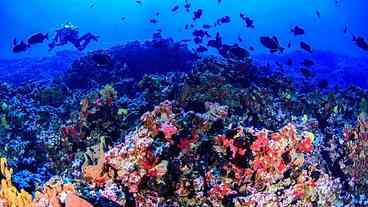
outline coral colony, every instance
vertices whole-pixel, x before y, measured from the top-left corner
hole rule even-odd
[[[65,73],[51,82],[32,82],[12,86],[4,83],[0,84],[0,104],[1,168],[0,207],[113,207],[126,206],[130,207],[221,206],[249,207],[263,206],[367,206],[368,174],[367,168],[368,138],[368,92],[357,87],[337,88],[321,88],[311,81],[308,90],[296,84],[293,79],[270,68],[257,66],[248,57],[244,60],[215,57],[202,58],[196,57],[185,47],[171,40],[160,39],[143,43],[136,42],[107,50],[93,52],[76,60]],[[128,58],[127,50],[141,51],[139,58]],[[176,55],[166,60],[157,57],[158,51]],[[158,41],[162,41],[162,47],[155,47]]]

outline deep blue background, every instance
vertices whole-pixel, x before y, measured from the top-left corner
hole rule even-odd
[[[67,21],[79,26],[82,33],[90,31],[101,36],[101,41],[91,44],[87,49],[105,48],[130,40],[137,40],[150,38],[153,31],[159,28],[163,29],[163,34],[178,39],[184,39],[191,38],[191,32],[183,30],[185,23],[190,23],[194,9],[203,8],[204,12],[204,17],[195,23],[199,26],[205,23],[212,23],[221,16],[228,15],[232,17],[232,23],[210,31],[213,35],[218,29],[229,43],[236,41],[239,34],[244,40],[243,46],[253,45],[258,53],[268,52],[259,44],[259,35],[277,35],[284,46],[290,41],[295,44],[292,50],[298,50],[298,44],[301,39],[307,41],[316,49],[354,56],[368,56],[368,52],[359,49],[352,43],[352,34],[343,34],[344,27],[347,23],[350,32],[368,38],[368,0],[340,0],[337,5],[334,0],[223,0],[219,5],[216,0],[191,0],[192,8],[190,13],[185,12],[183,8],[184,0],[143,0],[143,4],[139,5],[133,0],[18,0],[12,1],[0,0],[0,59],[9,59],[30,56],[34,57],[50,55],[45,44],[34,47],[22,54],[11,54],[11,47],[13,38],[21,40],[34,33],[41,32],[49,32],[51,36],[56,28]],[[239,17],[240,11],[255,19],[255,30],[245,28]],[[294,37],[290,32],[290,28],[296,25],[303,26],[306,30],[306,35],[302,37]],[[157,10],[161,13],[158,24],[154,25],[148,23],[149,19],[155,16]],[[180,8],[176,13],[172,13],[170,9],[179,3]],[[317,19],[316,12],[317,8],[321,14],[321,18]],[[67,46],[57,50],[72,48]],[[89,6],[94,3],[93,9]],[[120,19],[124,16],[125,20]]]

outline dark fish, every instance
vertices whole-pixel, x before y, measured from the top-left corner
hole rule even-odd
[[[290,30],[292,31],[290,32],[294,33],[295,36],[300,35],[301,35],[305,34],[304,29],[298,26],[296,26]]]
[[[217,0],[218,3],[221,3],[223,1],[221,0]]]
[[[300,71],[304,77],[309,78],[316,76],[315,75],[310,69],[306,68],[301,68]]]
[[[239,60],[243,60],[247,57],[249,57],[249,53],[246,49],[242,48],[238,45],[236,44],[232,46],[223,44],[218,50],[220,55],[224,57],[225,58],[230,58]]]
[[[246,27],[249,28],[255,28],[254,23],[254,21],[248,17],[245,18]]]
[[[142,4],[142,1],[138,0],[135,2],[138,4]]]
[[[48,40],[48,33],[44,34],[40,33],[36,33],[38,34],[33,35],[29,38],[28,39],[27,41],[29,45],[31,45],[41,43],[46,39]]]
[[[314,65],[314,62],[313,61],[308,59],[304,59],[302,63],[305,67],[309,67]]]
[[[238,36],[237,40],[239,41],[237,42],[242,42],[244,40],[240,37],[242,36]]]
[[[175,5],[171,10],[173,12],[177,11],[179,9],[179,5]]]
[[[202,53],[207,51],[209,50],[205,47],[201,45],[196,49],[197,52]]]
[[[112,61],[110,56],[105,54],[93,54],[91,58],[92,58],[93,62],[94,60],[95,62],[98,67],[102,67],[109,66],[112,64]]]
[[[125,20],[127,18],[125,17],[121,17],[121,20]]]
[[[345,35],[346,34],[348,29],[346,24],[343,31]]]
[[[205,31],[200,29],[198,30],[194,30],[192,34],[193,34],[193,36],[199,37],[203,38],[205,36],[210,37],[210,36],[207,31]]]
[[[186,31],[189,27],[189,24],[186,24],[185,27]]]
[[[186,2],[184,6],[184,8],[185,8],[187,12],[189,12],[191,5],[188,1],[184,1]]]
[[[316,12],[317,17],[320,18],[321,16],[320,12],[319,11],[318,9]]]
[[[270,48],[270,52],[273,53],[279,51],[281,54],[284,50],[285,49],[281,47],[279,43],[277,38],[275,36],[271,37],[264,36],[260,37],[260,41],[264,47],[268,48],[269,50]]]
[[[94,8],[95,6],[95,4],[91,4],[90,7],[90,8]]]
[[[282,68],[283,66],[280,62],[276,61],[275,63],[278,67]]]
[[[246,49],[242,48],[236,44],[234,46],[230,47],[229,51],[228,52],[231,58],[243,60],[244,59],[247,57],[249,57],[249,53]]]
[[[219,49],[221,46],[222,48],[222,37],[221,37],[219,32],[217,32],[215,40],[209,40],[207,46],[212,47]]]
[[[199,44],[203,42],[201,41],[203,41],[201,37],[195,37],[193,40],[195,44]]]
[[[217,24],[223,24],[230,23],[231,22],[231,18],[228,16],[223,16],[225,17],[221,17],[221,18],[217,20]]]
[[[329,84],[327,80],[323,79],[324,80],[320,80],[318,84],[318,87],[322,89],[324,89],[328,88],[328,87]]]
[[[254,51],[255,50],[253,46],[249,46],[249,50],[252,51]]]
[[[210,29],[211,27],[211,25],[205,24],[201,27],[205,29]]]
[[[291,42],[289,42],[287,47],[290,48],[291,48]]]
[[[194,11],[193,15],[193,19],[194,21],[200,18],[201,18],[201,17],[203,14],[203,10],[201,9],[197,9],[199,10]]]
[[[153,18],[151,20],[150,18],[150,23],[155,24],[159,21]]]
[[[160,12],[156,12],[156,14],[154,15],[159,16],[160,14]]]
[[[360,36],[356,37],[354,35],[353,40],[354,42],[355,40],[356,45],[360,48],[364,50],[368,51],[368,44],[364,38]]]
[[[194,24],[192,24],[188,25],[192,28],[194,28]]]
[[[184,40],[180,40],[180,42],[189,42],[193,40],[190,39],[182,39]]]
[[[255,28],[254,24],[254,20],[253,20],[250,18],[245,16],[245,14],[241,13],[240,12],[240,17],[245,23],[247,28]]]
[[[310,52],[311,53],[312,53],[312,49],[310,45],[302,41],[300,43],[300,47],[306,51]]]
[[[14,45],[12,49],[13,53],[18,53],[26,51],[29,46],[25,43],[23,42],[25,41],[22,41],[18,44],[16,43],[16,39],[14,39],[13,42]]]
[[[287,63],[288,66],[292,66],[293,62],[291,58],[288,58]]]

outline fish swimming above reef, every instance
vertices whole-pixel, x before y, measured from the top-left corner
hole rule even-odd
[[[219,25],[222,24],[230,23],[231,22],[231,18],[229,16],[225,16],[220,18],[215,22]]]
[[[264,47],[265,47],[271,50],[269,51],[272,53],[279,51],[281,54],[284,50],[284,48],[280,46],[279,42],[277,38],[278,37],[273,36],[273,37],[262,36],[261,38],[260,36],[260,41]]]
[[[308,59],[304,59],[302,63],[302,65],[306,66],[304,67],[309,67],[314,65],[314,62],[313,61]]]
[[[197,9],[199,10],[194,11],[193,15],[193,19],[194,21],[201,18],[203,14],[203,10],[201,9]]]
[[[12,50],[14,54],[15,53],[25,52],[29,46],[30,45],[28,45],[23,41],[21,41],[18,45],[16,39],[14,39],[13,42],[13,46]]]
[[[205,36],[210,37],[209,33],[207,31],[199,29],[200,30],[194,30],[192,34],[194,34],[192,35],[198,37],[203,38]]]
[[[320,18],[321,16],[320,11],[318,9],[316,12],[317,17]]]
[[[306,51],[312,53],[312,47],[310,45],[303,41],[300,42],[300,47]]]
[[[356,37],[355,35],[353,38],[353,40],[359,48],[360,48],[364,50],[368,51],[368,44],[364,38],[360,36]]]
[[[306,34],[305,33],[304,29],[298,26],[295,26],[295,27],[291,29],[291,31],[294,35],[295,36],[302,35]]]
[[[171,10],[172,12],[176,12],[179,8],[179,5],[175,5]]]
[[[28,41],[28,45],[32,45],[36,44],[43,43],[44,40],[48,40],[48,33],[44,34],[40,33],[39,33],[32,35],[29,39],[28,37],[27,43]]]
[[[202,53],[208,51],[208,48],[201,45],[196,49],[197,52]]]
[[[222,45],[222,39],[219,32],[217,32],[216,37],[214,40],[209,40],[207,46],[219,49]]]
[[[254,24],[254,20],[253,20],[250,18],[246,16],[245,15],[244,13],[240,13],[240,17],[244,22],[247,28],[255,28]]]

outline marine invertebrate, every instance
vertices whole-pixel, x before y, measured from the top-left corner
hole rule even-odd
[[[1,206],[8,207],[22,207],[26,206],[33,207],[32,200],[32,195],[31,195],[22,189],[20,191],[14,187],[11,180],[13,171],[7,165],[7,161],[5,158],[1,158],[0,161],[0,169],[1,177],[4,177],[1,181],[0,194],[0,202]]]

